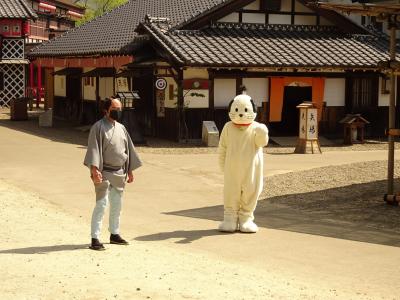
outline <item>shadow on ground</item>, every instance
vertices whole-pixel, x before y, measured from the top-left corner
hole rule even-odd
[[[78,245],[56,245],[52,246],[34,247],[18,248],[14,249],[0,250],[0,254],[45,254],[53,252],[70,251],[78,250],[83,249],[88,249],[88,244],[80,244]]]
[[[50,140],[56,142],[75,144],[82,146],[86,146],[88,133],[86,132],[82,132],[76,129],[74,129],[72,124],[66,121],[56,120],[54,122],[54,127],[49,128],[47,127],[39,127],[38,118],[30,118],[29,120],[23,121],[12,121],[8,119],[0,119],[0,126],[4,127],[36,136]]]
[[[329,237],[378,244],[400,247],[400,207],[389,206],[383,200],[387,181],[376,181],[363,184],[355,184],[343,187],[305,193],[276,196],[259,201],[255,215],[257,224],[262,227],[274,229]],[[215,220],[221,220],[223,209],[222,205],[166,213],[170,215],[175,215],[196,218]],[[192,238],[189,231],[184,234],[178,231],[174,233],[162,233],[147,237],[141,237],[140,240],[151,240],[158,237],[179,237],[186,234],[185,238],[190,241],[198,238],[202,234],[195,231]]]
[[[224,233],[220,232],[215,229],[211,230],[182,230],[169,232],[165,232],[148,235],[135,238],[134,240],[141,241],[158,241],[172,239],[179,239],[174,243],[183,244],[187,244],[205,237],[219,235],[228,234],[230,233]]]

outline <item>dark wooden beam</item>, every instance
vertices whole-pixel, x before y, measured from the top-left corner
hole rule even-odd
[[[213,117],[214,111],[214,73],[213,71],[209,69],[208,71],[209,75],[209,105],[208,118],[212,120],[214,119],[214,115]]]
[[[177,83],[178,85],[178,90],[177,115],[177,139],[178,143],[181,139],[182,135],[182,125],[184,99],[183,92],[183,71],[180,67],[177,71],[178,71],[177,77],[178,81]]]

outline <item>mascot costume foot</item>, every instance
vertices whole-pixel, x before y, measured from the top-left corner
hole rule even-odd
[[[254,233],[258,231],[258,227],[254,222],[254,211],[256,207],[258,198],[262,191],[263,187],[263,153],[262,148],[268,144],[268,130],[265,125],[254,121],[256,117],[256,107],[251,97],[244,93],[235,97],[229,105],[229,116],[231,121],[226,123],[221,134],[218,151],[219,153],[219,162],[221,169],[224,173],[224,220],[219,226],[219,230],[225,232],[235,232],[238,228],[241,232],[250,233]]]

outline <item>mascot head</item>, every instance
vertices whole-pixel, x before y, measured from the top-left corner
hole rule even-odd
[[[256,107],[253,101],[250,96],[245,93],[245,89],[243,86],[243,94],[238,95],[230,102],[229,107],[229,116],[231,120],[234,124],[238,126],[243,127],[250,125],[254,121],[256,117]]]

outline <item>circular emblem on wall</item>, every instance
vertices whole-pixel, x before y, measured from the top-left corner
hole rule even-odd
[[[155,83],[155,87],[159,90],[164,90],[167,86],[167,82],[164,78],[160,78],[158,79],[157,79]]]
[[[198,89],[201,85],[199,81],[194,81],[193,84],[193,88]]]

